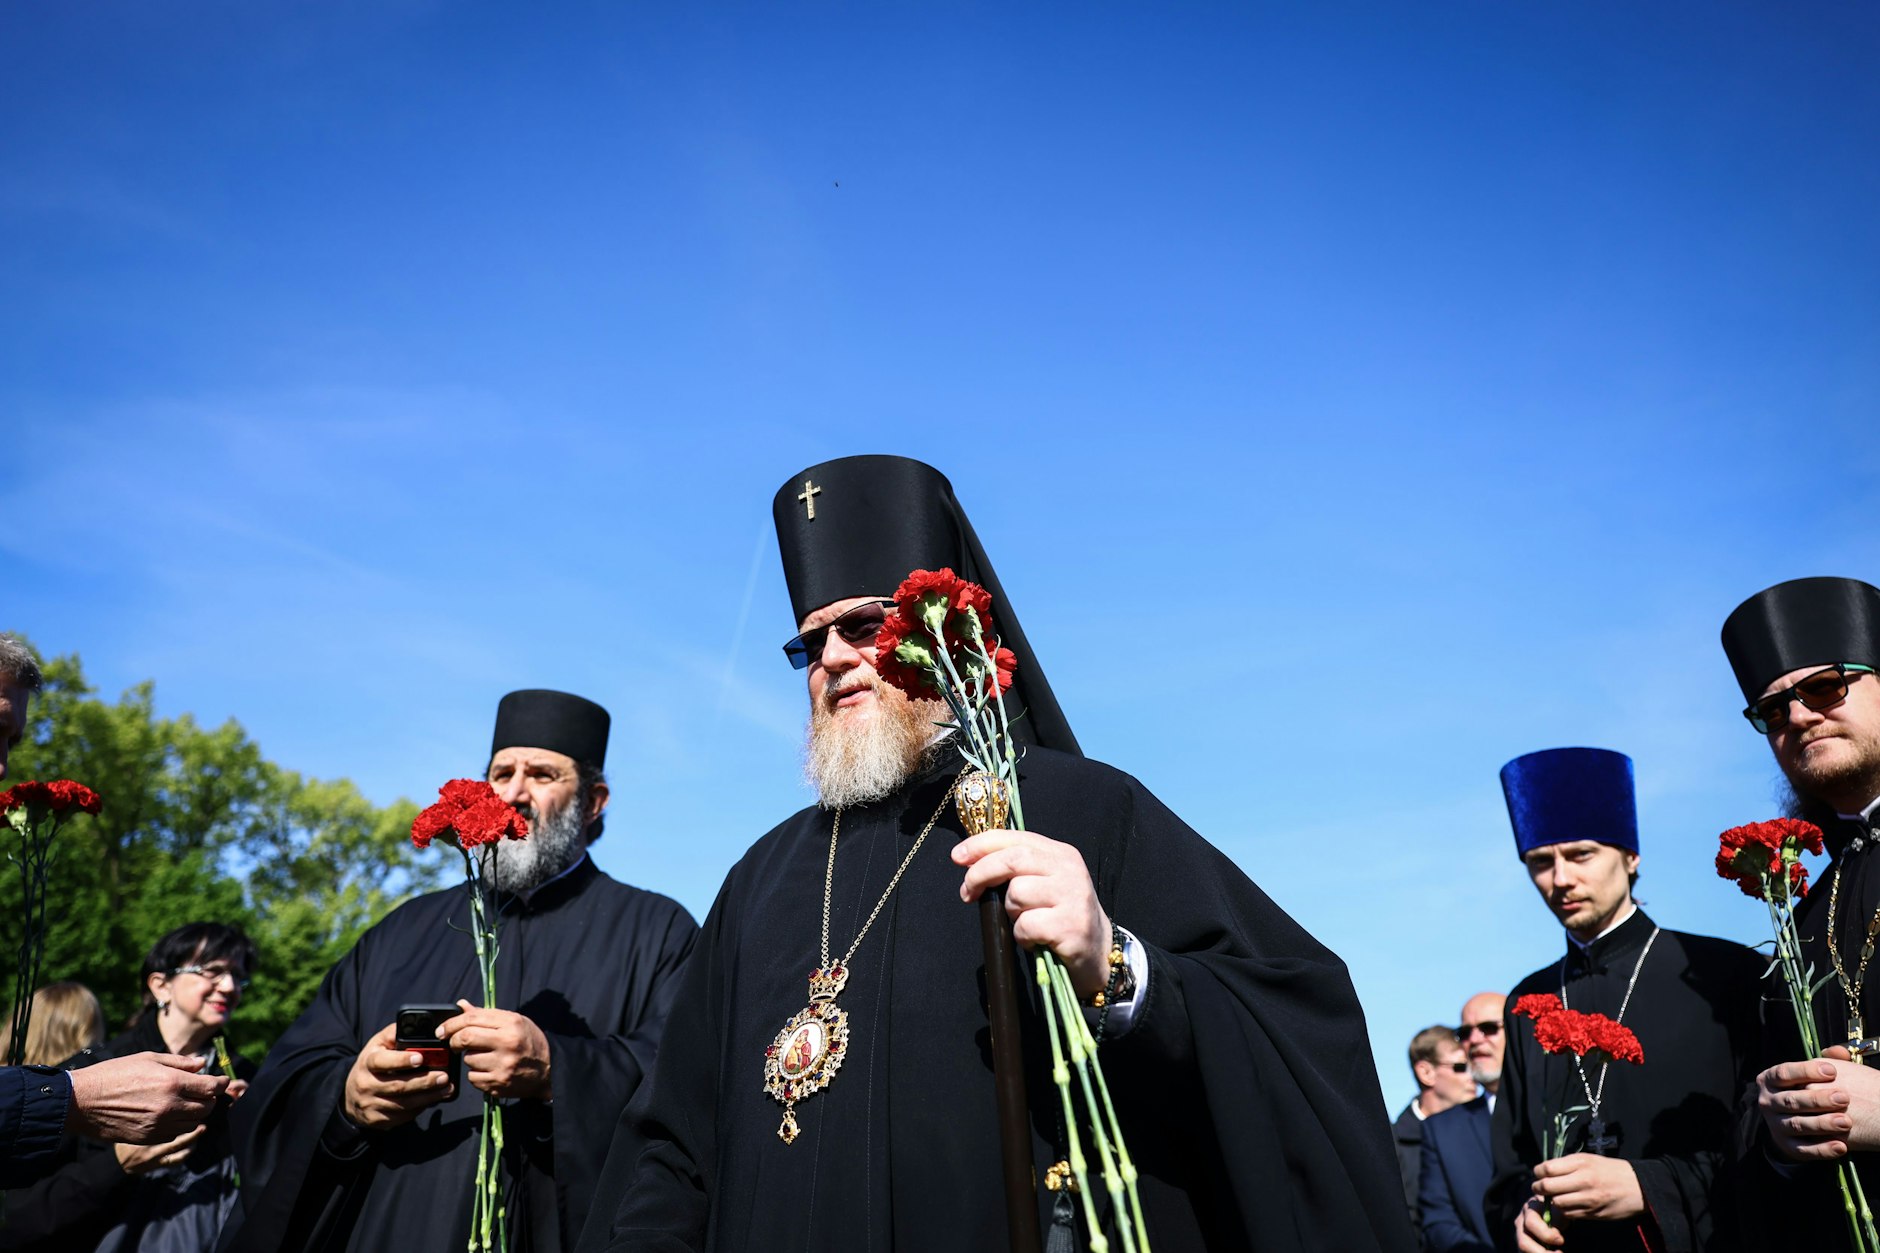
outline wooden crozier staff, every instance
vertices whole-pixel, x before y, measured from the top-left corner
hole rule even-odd
[[[1003,887],[982,894],[979,907],[1006,1205],[1011,1253],[1040,1253],[1041,1248],[1016,985],[1013,924],[1006,908]],[[1004,827],[1010,811],[1002,785],[992,776],[976,771],[962,776],[954,786],[955,800],[966,834],[973,836]]]

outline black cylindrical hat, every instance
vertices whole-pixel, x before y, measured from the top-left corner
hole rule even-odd
[[[1779,583],[1746,600],[1729,615],[1722,629],[1722,644],[1746,701],[1754,702],[1774,679],[1795,670],[1844,662],[1880,667],[1880,589],[1859,580],[1833,577],[1810,577]]]
[[[794,476],[775,493],[773,511],[784,572],[796,623],[821,606],[856,596],[891,596],[913,570],[946,568],[988,589],[1001,642],[1017,656],[1017,669],[1008,707],[1024,711],[1013,730],[1021,740],[1068,752],[1081,751],[1026,639],[1017,615],[945,475],[924,463],[897,456],[861,455],[820,463]]]
[[[548,689],[529,689],[510,692],[499,703],[490,755],[509,747],[530,747],[555,751],[596,768],[604,767],[611,717],[601,705],[576,695]]]

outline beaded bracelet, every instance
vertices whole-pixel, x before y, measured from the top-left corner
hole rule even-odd
[[[1118,985],[1126,968],[1123,933],[1120,927],[1113,922],[1110,949],[1108,956],[1109,973],[1105,988],[1092,996],[1091,1005],[1099,1010],[1095,1039],[1099,1047],[1103,1041],[1109,1013],[1115,998]]]

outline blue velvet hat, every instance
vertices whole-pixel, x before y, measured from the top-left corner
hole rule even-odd
[[[1575,747],[1545,750],[1524,755],[1506,763],[1499,773],[1520,857],[1536,847],[1589,839],[1635,853],[1639,852],[1633,765],[1629,757],[1613,750]]]

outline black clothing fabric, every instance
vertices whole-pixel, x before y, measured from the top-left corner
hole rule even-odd
[[[1431,1117],[1424,1123],[1419,1210],[1424,1247],[1432,1253],[1489,1253],[1492,1243],[1483,1209],[1483,1199],[1493,1175],[1490,1099],[1485,1095]]]
[[[1569,1226],[1569,1248],[1575,1252],[1650,1249],[1673,1253],[1737,1249],[1739,1222],[1726,1194],[1723,1168],[1732,1156],[1734,1110],[1745,1085],[1753,1079],[1763,957],[1729,941],[1663,930],[1638,966],[1656,924],[1639,908],[1624,923],[1583,949],[1569,940],[1563,972],[1568,1007],[1617,1018],[1635,967],[1640,974],[1622,1023],[1636,1034],[1644,1054],[1643,1064],[1610,1063],[1600,1113],[1615,1144],[1609,1154],[1632,1162],[1648,1212],[1642,1224],[1582,1222]],[[1530,1194],[1533,1167],[1542,1160],[1554,1112],[1589,1103],[1572,1053],[1544,1054],[1534,1039],[1532,1019],[1511,1014],[1517,997],[1534,993],[1561,994],[1563,966],[1559,961],[1529,975],[1509,994],[1508,1043],[1493,1124],[1495,1175],[1484,1208],[1497,1247],[1513,1250],[1515,1218]],[[1577,1114],[1566,1153],[1585,1151],[1588,1113]],[[1585,1067],[1585,1081],[1598,1091],[1599,1066]]]
[[[853,596],[891,596],[913,570],[949,568],[990,592],[1000,642],[1014,653],[1018,663],[1006,708],[1024,713],[1012,721],[1014,740],[1077,754],[1078,744],[985,551],[945,475],[921,462],[897,456],[850,456],[815,465],[786,482],[773,497],[773,515],[787,588],[798,624],[813,610]],[[798,497],[816,488],[808,502]]]
[[[611,720],[605,707],[577,695],[546,689],[526,689],[508,693],[500,700],[492,738],[491,757],[504,748],[520,746],[554,751],[596,768],[604,765]]]
[[[1876,835],[1857,821],[1830,824],[1824,831],[1831,864],[1797,907],[1796,922],[1803,963],[1828,980],[1813,994],[1817,1036],[1823,1048],[1846,1041],[1851,1027],[1845,993],[1835,976],[1828,947],[1827,916],[1835,867],[1842,876],[1836,905],[1837,943],[1849,976],[1854,976],[1867,927],[1880,909],[1880,853],[1876,853]],[[1788,1242],[1823,1253],[1852,1248],[1833,1165],[1783,1161],[1778,1165],[1751,1089],[1745,1099],[1746,1164],[1759,1194],[1770,1198],[1755,1216],[1768,1222],[1755,1230],[1758,1240]],[[1764,1005],[1764,1045],[1757,1069],[1805,1059],[1784,987],[1770,986]],[[1863,1031],[1868,1038],[1880,1033],[1880,972],[1871,967],[1861,989]],[[1880,1204],[1880,1154],[1858,1153],[1850,1157],[1870,1205]]]
[[[70,1077],[55,1068],[38,1066],[0,1067],[0,1188],[25,1187],[56,1166],[71,1098]]]
[[[469,928],[468,893],[462,884],[408,901],[371,929],[327,975],[314,1001],[278,1041],[235,1113],[243,1182],[243,1220],[225,1250],[461,1250],[467,1243],[482,1094],[465,1081],[451,1098],[398,1128],[368,1135],[348,1122],[340,1109],[346,1075],[366,1041],[393,1021],[401,1004],[483,999]],[[555,1100],[507,1103],[504,1169],[513,1246],[546,1253],[571,1247],[592,1200],[602,1156],[619,1112],[650,1070],[681,967],[697,929],[684,908],[663,896],[618,883],[585,861],[526,900],[508,896],[502,905],[497,970],[498,1005],[529,1017],[549,1040]]]
[[[1423,1149],[1423,1120],[1417,1117],[1414,1099],[1400,1114],[1391,1126],[1408,1212],[1412,1226],[1418,1235],[1418,1247],[1423,1247],[1419,1202]]]
[[[609,1228],[584,1235],[584,1247],[666,1253],[688,1250],[869,1253],[1003,1248],[1007,1241],[976,906],[960,901],[961,870],[948,857],[962,830],[950,805],[855,954],[839,1005],[851,1015],[848,1052],[830,1087],[797,1105],[801,1136],[788,1146],[777,1137],[783,1110],[761,1087],[765,1048],[805,999],[818,948],[831,814],[812,806],[773,829],[734,867],[708,918],[678,999],[655,1081],[628,1112],[603,1191],[632,1178]],[[1026,818],[1035,829],[1081,850],[1105,909],[1142,942],[1151,969],[1132,1029],[1102,1045],[1104,1066],[1135,1164],[1153,1245],[1161,1253],[1194,1249],[1406,1253],[1413,1249],[1362,1014],[1343,964],[1133,778],[1086,759],[1035,748],[1019,764]],[[954,761],[923,772],[887,801],[844,812],[829,921],[832,957],[845,950],[958,771]],[[1039,1010],[1023,1005],[1036,1178],[1043,1179],[1060,1132]]]
[[[1795,669],[1846,662],[1880,667],[1880,589],[1851,578],[1814,577],[1787,581],[1759,592],[1734,609],[1722,628],[1722,644],[1747,703],[1756,701],[1771,681]]]
[[[130,1176],[123,1171],[112,1145],[74,1136],[62,1143],[57,1168],[30,1187],[7,1192],[5,1222],[0,1227],[0,1250],[31,1250],[35,1253],[75,1253],[98,1248],[109,1235],[111,1247],[132,1248],[159,1242],[159,1232],[198,1232],[200,1241],[181,1240],[174,1247],[204,1250],[211,1248],[235,1191],[235,1169],[228,1123],[228,1103],[225,1097],[207,1120],[208,1128],[183,1165]],[[130,1029],[94,1048],[83,1050],[62,1064],[68,1070],[142,1052],[169,1052],[154,1011],[145,1011]],[[238,1077],[252,1077],[255,1068],[231,1048],[231,1059]]]

